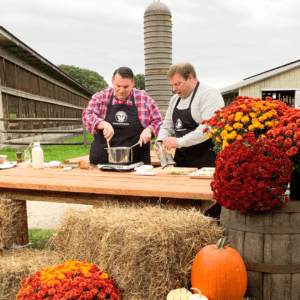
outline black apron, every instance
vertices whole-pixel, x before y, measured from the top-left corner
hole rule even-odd
[[[198,144],[188,147],[177,148],[176,150],[174,159],[178,167],[197,167],[198,169],[204,167],[215,167],[215,162],[217,154],[212,150],[213,146],[214,146],[212,140],[208,138],[208,140]],[[177,107],[181,98],[179,97],[175,106],[172,117],[176,137],[178,138],[182,137],[191,132],[195,130],[199,125],[192,117],[191,110],[191,106],[195,95],[200,84],[199,81],[195,87],[188,109],[179,110]]]
[[[138,111],[132,94],[131,98],[133,105],[121,104],[112,105],[114,94],[113,93],[107,106],[105,121],[111,124],[114,130],[114,134],[110,142],[110,147],[130,147],[139,141],[140,135],[144,129],[144,128],[139,119]],[[108,164],[108,158],[107,143],[102,130],[99,132],[94,134],[94,139],[91,145],[90,156],[90,163],[97,165],[98,164]],[[150,155],[150,141],[141,147],[138,145],[133,148],[133,156],[132,160],[134,164],[141,161],[145,164],[151,164]]]

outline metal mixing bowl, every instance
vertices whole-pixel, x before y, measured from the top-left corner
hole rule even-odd
[[[133,147],[109,147],[111,148],[106,148],[108,152],[108,159],[109,163],[119,164],[122,163],[131,163],[132,155],[130,155],[132,148]]]

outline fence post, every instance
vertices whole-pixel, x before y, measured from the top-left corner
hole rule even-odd
[[[0,118],[4,118],[4,114],[3,103],[2,99],[1,84],[1,78],[0,80]],[[4,133],[0,133],[0,147],[1,145],[1,140],[5,141],[5,135]],[[4,121],[0,121],[0,130],[4,130],[5,129],[4,126]]]
[[[84,142],[84,146],[86,149],[87,145],[87,131],[85,126],[83,124],[83,130]]]

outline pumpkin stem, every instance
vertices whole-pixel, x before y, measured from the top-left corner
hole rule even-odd
[[[197,290],[199,293],[201,298],[202,294],[201,291],[197,288],[192,288],[194,287],[190,288],[193,290]]]
[[[224,246],[226,238],[227,237],[222,237],[224,238],[219,239],[215,247],[215,249],[222,250],[226,250],[225,246]]]

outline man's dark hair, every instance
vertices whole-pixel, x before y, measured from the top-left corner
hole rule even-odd
[[[132,80],[134,79],[134,75],[132,70],[130,68],[126,67],[121,67],[117,69],[116,69],[113,74],[113,76],[114,78],[116,74],[118,74],[123,78],[128,78]]]

